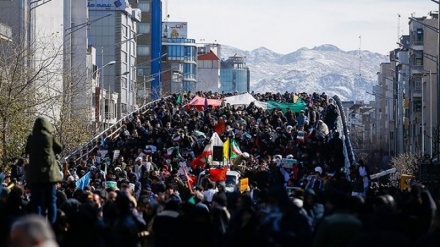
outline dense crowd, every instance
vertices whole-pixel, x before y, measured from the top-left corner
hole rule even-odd
[[[438,244],[440,227],[435,202],[427,189],[414,183],[410,191],[401,191],[396,188],[382,188],[372,191],[368,164],[360,160],[346,169],[342,137],[338,129],[339,111],[333,100],[324,93],[287,93],[252,93],[257,101],[296,102],[299,98],[306,103],[305,108],[297,112],[287,109],[261,109],[254,104],[196,107],[187,105],[195,94],[176,95],[154,102],[148,110],[134,114],[126,120],[118,135],[103,138],[99,146],[84,158],[76,160],[74,156],[64,164],[63,179],[56,183],[56,216],[45,231],[44,222],[32,217],[33,202],[26,176],[27,158],[19,159],[6,176],[0,195],[0,246],[38,246],[46,240],[55,246],[131,247],[142,246],[283,246],[433,246]],[[215,132],[224,141],[235,139],[241,152],[239,156],[229,161],[230,168],[249,180],[247,189],[230,192],[223,181],[213,181],[208,172],[212,162],[195,165],[194,161],[204,150]],[[214,99],[221,99],[231,94],[207,93],[197,92],[199,96]],[[283,166],[283,157],[295,161],[295,166]],[[36,239],[32,245],[19,245],[24,238]],[[39,230],[23,236],[19,234],[30,230],[32,225]],[[208,175],[198,177],[203,170]]]

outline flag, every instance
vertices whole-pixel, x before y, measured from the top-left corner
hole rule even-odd
[[[205,110],[208,109],[208,100],[206,97],[204,103],[204,108]]]
[[[305,135],[305,131],[300,130],[299,132],[298,130],[297,137],[297,141],[300,142],[304,142]]]
[[[76,180],[76,184],[77,188],[83,190],[84,188],[85,187],[89,185],[90,179],[90,172],[87,172],[86,174],[77,181]]]
[[[236,158],[240,155],[242,155],[242,151],[240,149],[238,143],[234,140],[236,139],[232,139],[231,144],[230,142],[231,149],[230,154],[230,158]]]
[[[173,146],[167,149],[167,155],[171,156],[175,150],[178,150],[178,147]]]
[[[105,139],[104,135],[102,135],[100,143],[100,147],[105,148],[106,147],[105,143]]]
[[[165,155],[166,158],[174,159],[175,158],[181,157],[179,148],[178,146],[174,146],[172,147],[171,147],[167,149],[167,153]]]
[[[176,104],[181,104],[182,101],[181,96],[180,94],[179,94],[176,101]]]
[[[225,181],[226,179],[228,168],[228,166],[227,165],[222,168],[214,168],[209,170],[210,180],[214,182],[221,181]]]
[[[197,138],[203,137],[204,138],[206,138],[206,137],[205,133],[202,132],[198,130],[196,130],[195,129],[194,134]]]
[[[299,97],[297,94],[294,94],[293,97],[293,103],[296,103]]]
[[[191,193],[193,193],[193,187],[195,183],[197,178],[193,175],[189,175],[187,172],[186,167],[182,167],[184,166],[181,167],[187,180],[187,184],[189,188]]]
[[[224,119],[222,118],[218,121],[217,125],[215,125],[214,129],[217,134],[222,135],[226,130],[226,123]]]
[[[191,168],[194,169],[195,169],[200,166],[204,169],[206,165],[210,162],[210,159],[212,159],[212,144],[210,143],[206,145],[202,153],[197,156],[196,157],[195,159],[191,161]]]
[[[196,157],[192,162],[191,160],[191,168],[194,169],[200,166],[203,168],[212,161],[213,146],[223,146],[223,142],[218,134],[214,132],[209,142],[205,147],[202,153],[197,156]]]
[[[224,159],[229,160],[230,156],[230,140],[229,138],[224,142],[223,147],[223,153]]]

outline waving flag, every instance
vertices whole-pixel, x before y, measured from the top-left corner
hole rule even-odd
[[[210,169],[209,172],[210,177],[209,177],[211,181],[216,182],[221,181],[225,181],[227,176],[228,167],[227,165],[222,168],[218,168]]]
[[[297,137],[298,138],[296,138],[298,142],[304,142],[305,136],[305,131],[300,130],[299,132],[298,130]]]
[[[213,146],[223,146],[223,142],[217,133],[214,132],[211,138],[210,137],[210,142],[206,145],[202,153],[197,156],[196,157],[192,162],[191,160],[191,167],[194,169],[200,166],[204,169],[206,165],[211,163],[212,159],[213,150]]]
[[[230,156],[230,140],[228,137],[227,141],[224,142],[223,147],[223,158],[227,160],[229,160]]]
[[[82,190],[84,189],[84,187],[88,186],[90,181],[90,174],[91,176],[90,172],[87,172],[86,174],[77,181],[76,182],[77,189],[78,188]]]
[[[191,174],[191,175],[187,173],[186,167],[181,167],[187,180],[187,184],[189,189],[192,194],[193,192],[193,187],[196,182],[197,178],[197,177]]]
[[[191,168],[194,169],[195,169],[200,166],[204,169],[206,166],[206,165],[210,163],[210,160],[212,160],[212,144],[210,143],[206,145],[202,153],[197,156],[196,157],[195,159],[191,161]]]
[[[204,103],[204,108],[205,110],[208,109],[208,100],[206,97]]]
[[[236,139],[232,139],[231,143],[230,146],[231,144],[231,149],[230,158],[236,158],[240,155],[242,155],[242,151],[240,149],[238,143],[234,140]]]
[[[202,138],[200,137],[206,138],[206,137],[205,133],[202,132],[198,130],[196,130],[195,129],[194,134],[197,138]]]

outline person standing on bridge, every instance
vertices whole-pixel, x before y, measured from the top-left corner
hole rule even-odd
[[[53,224],[56,222],[57,208],[56,204],[57,198],[56,187],[55,183],[62,181],[63,177],[56,159],[56,154],[59,154],[63,150],[63,146],[54,138],[54,129],[47,118],[43,117],[39,117],[35,120],[32,132],[28,137],[25,149],[25,154],[28,156],[29,162],[25,169],[26,177],[26,183],[30,185],[31,193],[31,199],[32,211],[40,215],[47,215],[49,222]]]

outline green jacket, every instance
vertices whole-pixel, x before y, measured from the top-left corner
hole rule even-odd
[[[59,154],[63,150],[63,146],[54,138],[53,134],[54,130],[48,119],[43,117],[39,117],[35,120],[32,132],[28,137],[25,152],[29,159],[29,163],[26,167],[25,172],[25,179],[28,184],[58,182],[63,179],[62,175],[56,159],[56,154]]]

